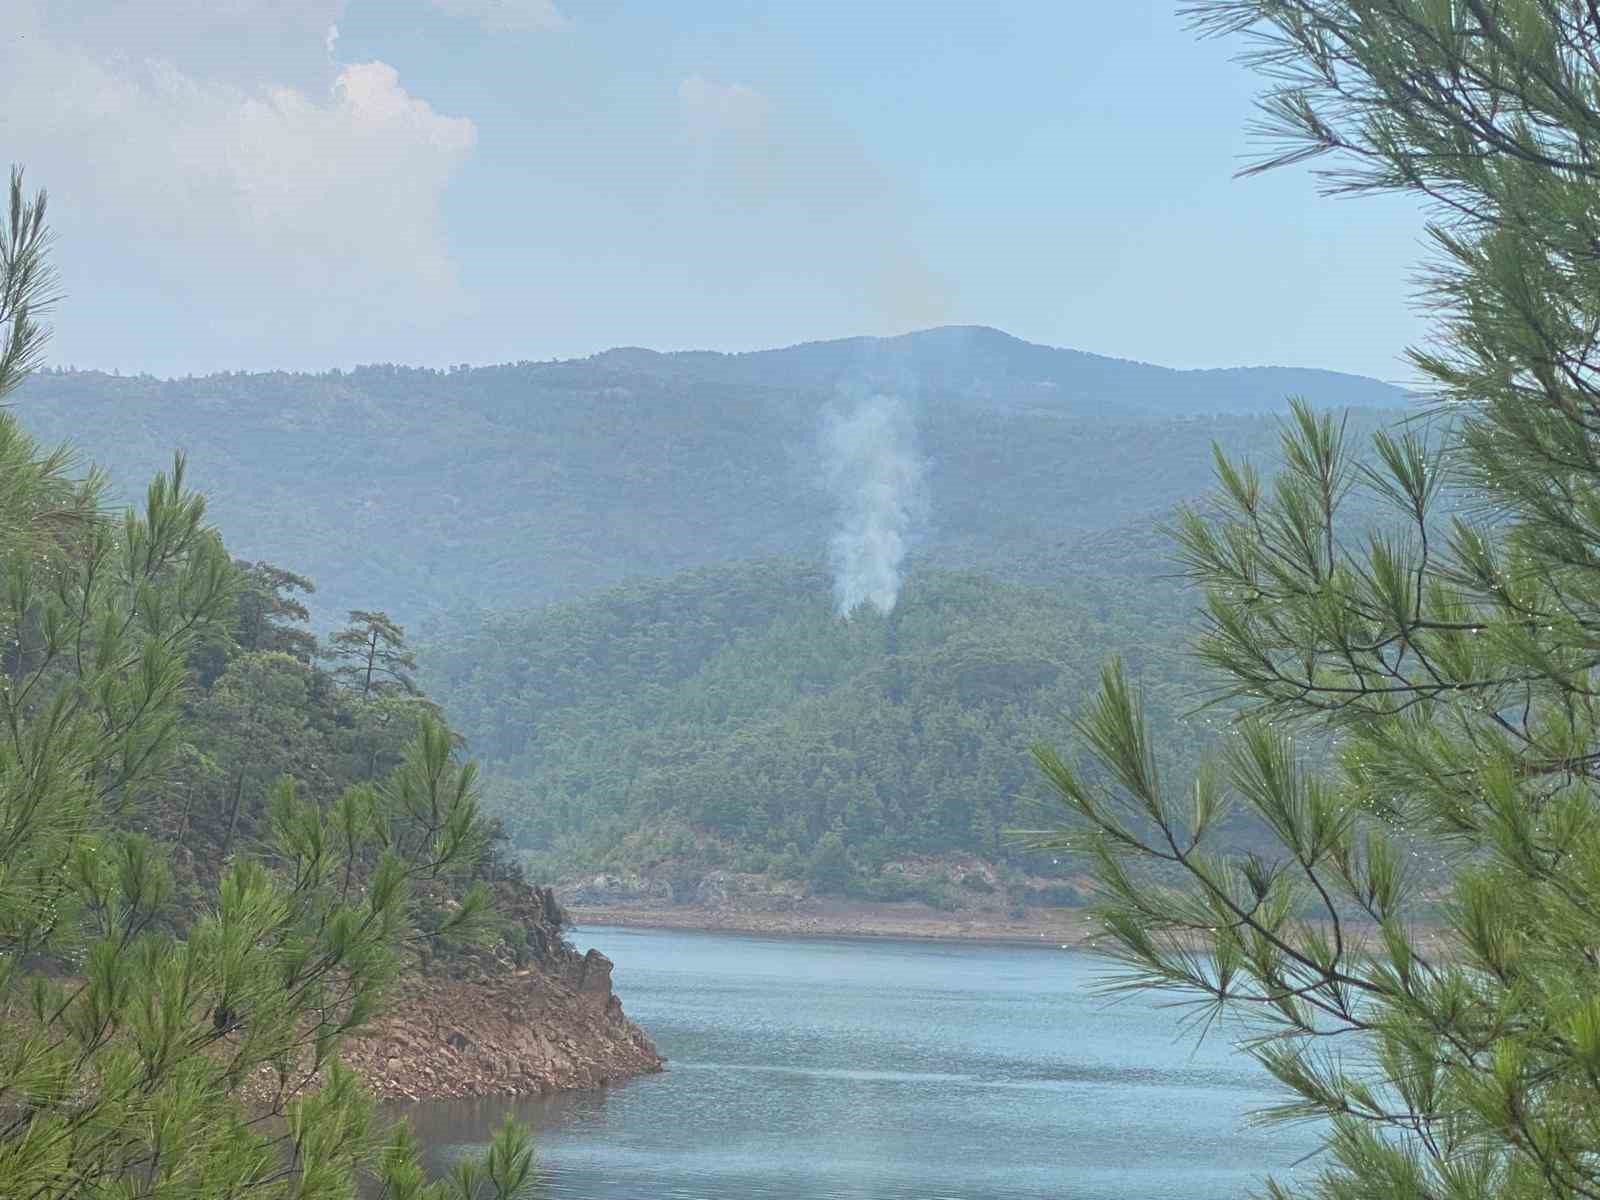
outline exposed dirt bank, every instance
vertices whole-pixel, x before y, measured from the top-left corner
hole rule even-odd
[[[813,897],[788,912],[739,907],[641,904],[571,907],[566,910],[574,924],[730,932],[781,937],[889,938],[1004,942],[1073,949],[1090,949],[1101,929],[1083,909],[1029,910],[1021,919],[990,911],[942,912],[921,904],[870,904]],[[1420,921],[1410,928],[1416,949],[1423,955],[1449,957],[1448,942],[1438,925]],[[1343,927],[1347,945],[1378,948],[1376,927],[1349,922]]]
[[[1081,895],[1071,880],[1004,876],[993,864],[968,856],[906,858],[884,866],[883,881],[911,894],[871,900],[818,895],[802,880],[716,869],[696,874],[667,865],[648,872],[628,871],[572,877],[554,889],[569,920],[582,923],[729,931],[780,936],[812,936],[998,940],[1074,946],[1086,943],[1095,928],[1083,909],[1072,906]]]
[[[780,936],[925,938],[1023,942],[1050,945],[1086,946],[1096,929],[1084,911],[1071,909],[1033,910],[1019,919],[993,912],[971,911],[943,912],[919,903],[872,904],[817,898],[785,911],[690,905],[646,905],[568,906],[567,913],[575,924],[723,931]]]
[[[548,966],[531,966],[502,975],[468,980],[421,978],[404,983],[388,1008],[390,1014],[375,1023],[367,1035],[346,1042],[343,1057],[381,1098],[409,1100],[541,1094],[563,1089],[597,1087],[626,1077],[660,1071],[664,1063],[643,1031],[624,1016],[620,999],[611,991],[612,962],[594,950]]]

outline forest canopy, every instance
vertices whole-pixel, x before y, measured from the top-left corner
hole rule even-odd
[[[974,855],[999,863],[1055,870],[1005,836],[1041,796],[1026,759],[1029,743],[1054,734],[1091,693],[1107,646],[1122,647],[1159,710],[1161,759],[1174,765],[1192,761],[1220,718],[1190,712],[1198,682],[1180,651],[1194,603],[1172,581],[1087,578],[1052,589],[1030,588],[978,573],[917,570],[888,617],[864,607],[846,621],[833,610],[827,571],[792,559],[697,570],[608,590],[591,599],[487,618],[456,638],[430,643],[421,651],[430,691],[445,705],[490,771],[490,798],[513,841],[540,873],[559,878],[593,868],[730,869],[810,878],[819,847],[830,834],[842,848],[844,866],[818,874],[818,890],[877,895],[884,864],[913,855]]]

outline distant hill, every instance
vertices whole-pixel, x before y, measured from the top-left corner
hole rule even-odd
[[[1210,740],[1216,717],[1190,714],[1203,688],[1195,664],[1182,653],[1192,605],[1173,588],[1082,577],[1043,590],[972,572],[915,570],[892,617],[862,609],[848,622],[831,612],[824,569],[792,559],[692,570],[528,612],[496,614],[422,649],[427,684],[490,770],[496,811],[541,878],[598,870],[673,870],[688,878],[718,865],[794,878],[847,866],[817,886],[884,899],[884,864],[916,855],[973,855],[1050,875],[1050,861],[1023,853],[1002,831],[1040,820],[1033,806],[1043,795],[1026,749],[1034,740],[1064,741],[1068,716],[1089,700],[1106,656],[1120,653],[1147,698],[1160,767],[1179,778]],[[831,867],[816,855],[827,833],[836,832],[844,857]]]
[[[405,621],[480,608],[520,607],[580,595],[631,577],[657,577],[697,565],[776,555],[820,556],[835,522],[832,501],[818,484],[817,436],[825,408],[873,390],[899,393],[911,403],[928,472],[929,514],[912,535],[916,558],[933,565],[986,568],[1014,578],[1058,578],[1081,539],[1141,521],[1206,488],[1210,478],[1209,442],[1270,457],[1277,438],[1269,413],[1297,393],[1320,404],[1390,410],[1405,399],[1399,390],[1363,377],[1286,368],[1180,371],[1025,343],[990,328],[941,328],[890,339],[851,339],[738,355],[613,350],[582,360],[435,371],[381,365],[319,374],[226,374],[180,380],[55,371],[36,374],[15,398],[23,423],[47,440],[69,436],[133,498],[177,444],[190,452],[194,482],[212,495],[212,514],[239,552],[290,566],[318,582],[315,612],[324,620],[352,606],[382,605]]]

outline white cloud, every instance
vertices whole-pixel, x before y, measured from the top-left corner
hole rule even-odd
[[[554,0],[428,0],[434,7],[450,15],[476,20],[488,30],[498,32],[534,32],[567,30],[572,23],[559,9]]]
[[[348,4],[344,0],[28,0],[6,0],[8,33],[12,24],[9,11],[13,4],[23,9],[22,25],[25,29],[31,12],[37,35],[57,46],[72,46],[108,63],[136,64],[157,59],[196,77],[223,78],[246,84],[277,83],[318,91],[328,85],[328,57],[314,51],[323,46],[329,27],[339,22]]]
[[[0,111],[10,116],[6,154],[28,165],[30,179],[51,190],[68,284],[181,299],[200,327],[256,358],[289,341],[322,356],[363,336],[413,326],[458,301],[439,208],[445,188],[475,142],[470,120],[441,114],[406,90],[394,68],[381,62],[341,65],[330,60],[331,27],[341,5],[324,0],[294,0],[282,6],[261,0],[174,0],[210,20],[208,32],[248,18],[275,50],[252,61],[247,72],[205,73],[196,66],[190,27],[168,28],[162,47],[172,53],[137,58],[106,46],[121,27],[123,6],[101,4],[111,31],[90,19],[64,36],[55,19],[35,21],[30,37],[0,43]],[[90,5],[69,0],[87,18]]]

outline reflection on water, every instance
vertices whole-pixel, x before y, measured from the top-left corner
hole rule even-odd
[[[578,933],[617,962],[615,979],[629,1013],[648,1029],[670,1061],[667,1073],[604,1090],[531,1100],[429,1103],[406,1108],[438,1165],[478,1145],[509,1110],[538,1129],[543,1194],[561,1200],[884,1198],[890,1200],[1066,1200],[1077,1197],[1199,1200],[1240,1194],[1268,1170],[1293,1178],[1289,1166],[1315,1147],[1313,1131],[1246,1129],[1242,1116],[1266,1098],[1264,1076],[1219,1037],[1200,1046],[1178,1036],[1174,1014],[1136,998],[1109,1005],[1088,990],[1104,965],[1083,955],[1023,947],[944,943],[781,939],[593,928]]]

